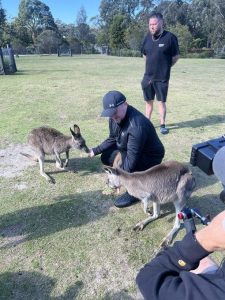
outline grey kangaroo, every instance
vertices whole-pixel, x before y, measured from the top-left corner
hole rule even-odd
[[[28,136],[28,143],[31,147],[35,154],[32,156],[25,153],[20,153],[23,155],[34,160],[39,161],[40,168],[40,172],[41,176],[45,177],[47,181],[51,183],[55,183],[55,180],[48,175],[44,171],[44,159],[46,154],[50,155],[54,154],[56,161],[56,167],[60,169],[64,169],[65,170],[68,165],[69,157],[69,151],[72,147],[72,149],[78,149],[89,153],[89,150],[80,132],[80,128],[76,125],[74,125],[74,131],[70,127],[71,136],[67,136],[55,129],[50,127],[45,127],[45,126],[33,129]],[[66,159],[64,165],[60,157],[60,154],[66,152]]]
[[[160,215],[160,204],[172,202],[175,206],[176,214],[175,222],[173,228],[163,240],[160,246],[164,247],[171,243],[174,235],[180,228],[180,221],[177,215],[186,204],[188,198],[189,199],[195,186],[195,180],[192,174],[187,167],[180,163],[175,161],[168,161],[142,172],[129,173],[119,168],[106,167],[104,168],[108,176],[108,185],[112,188],[116,188],[123,186],[126,188],[129,194],[141,200],[143,204],[144,211],[147,215],[148,202],[153,202],[153,215],[152,215],[136,224],[135,229],[142,230],[150,221],[157,219]]]

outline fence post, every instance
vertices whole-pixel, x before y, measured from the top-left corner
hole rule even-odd
[[[14,56],[14,52],[12,48],[8,47],[8,44],[7,46],[9,57],[10,64],[9,62],[10,67],[10,71],[13,73],[17,72],[17,70]]]
[[[4,66],[3,56],[1,46],[0,49],[0,75],[5,75],[5,71]]]

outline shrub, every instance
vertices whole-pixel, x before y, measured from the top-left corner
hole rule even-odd
[[[190,48],[192,49],[188,49],[188,52],[186,56],[188,58],[210,58],[214,57],[214,51],[213,49],[205,48]]]
[[[117,49],[113,48],[112,50],[111,48],[110,55],[115,56],[130,57],[140,57],[142,56],[140,51],[129,49]]]

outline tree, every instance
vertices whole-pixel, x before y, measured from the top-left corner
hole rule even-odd
[[[181,55],[185,56],[188,52],[188,49],[191,48],[191,47],[193,43],[193,38],[188,28],[188,26],[177,23],[175,26],[172,26],[168,27],[168,30],[172,32],[177,36],[179,44]]]
[[[0,47],[4,42],[4,37],[3,39],[5,28],[7,23],[6,22],[6,15],[5,11],[2,7],[1,0],[0,2]]]
[[[0,28],[2,28],[6,23],[6,13],[4,9],[2,7],[1,0],[0,2]]]
[[[187,1],[178,0],[174,1],[160,1],[160,3],[154,9],[162,13],[166,24],[170,26],[174,26],[178,23],[180,23],[182,25],[186,25],[187,23],[187,13],[189,5],[187,2]]]
[[[100,18],[103,24],[104,24],[108,29],[115,15],[119,15],[118,14],[126,16],[126,20],[130,20],[134,19],[139,7],[139,0],[102,0],[100,4],[99,10],[100,12]]]
[[[50,11],[49,7],[42,2],[38,0],[21,0],[19,7],[19,11],[18,18],[20,22],[21,25],[27,28],[28,32],[30,33],[32,37],[33,43],[35,43],[36,37],[43,31],[48,29],[52,30],[57,31],[57,27],[54,21],[54,19]]]
[[[134,21],[129,26],[126,31],[126,43],[129,47],[130,49],[137,50],[137,51],[140,50],[143,40],[145,34],[145,30],[143,30],[142,26],[139,25],[139,23]]]
[[[114,16],[109,32],[110,32],[110,34],[109,39],[110,37],[110,47],[112,48],[121,49],[126,47],[126,38],[125,34],[126,28],[126,17],[123,15],[118,15]]]
[[[44,30],[36,39],[35,47],[38,48],[40,54],[41,53],[47,53],[49,54],[56,53],[59,46],[61,42],[61,39],[59,35],[55,31],[51,30]]]
[[[188,17],[189,21],[188,23],[190,30],[192,34],[195,39],[200,38],[203,42],[202,46],[209,48],[213,47],[217,47],[217,45],[221,45],[221,46],[225,44],[225,5],[224,1],[218,0],[213,1],[209,0],[193,0],[189,7]]]
[[[106,28],[101,27],[103,28],[98,29],[96,36],[96,42],[98,46],[107,45],[109,45],[109,34],[107,34],[107,30],[104,29]]]
[[[82,51],[88,51],[91,47],[91,45],[95,43],[95,36],[92,32],[89,25],[85,22],[87,22],[87,17],[85,8],[82,6],[79,11],[77,15],[76,21],[77,25],[75,29],[75,36],[79,41],[82,46]]]

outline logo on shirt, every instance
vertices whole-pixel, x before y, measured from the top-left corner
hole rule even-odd
[[[186,265],[186,261],[185,263],[184,261],[180,259],[179,261],[178,259],[178,264],[182,267],[184,267]]]
[[[165,44],[159,44],[159,47],[164,47]]]

